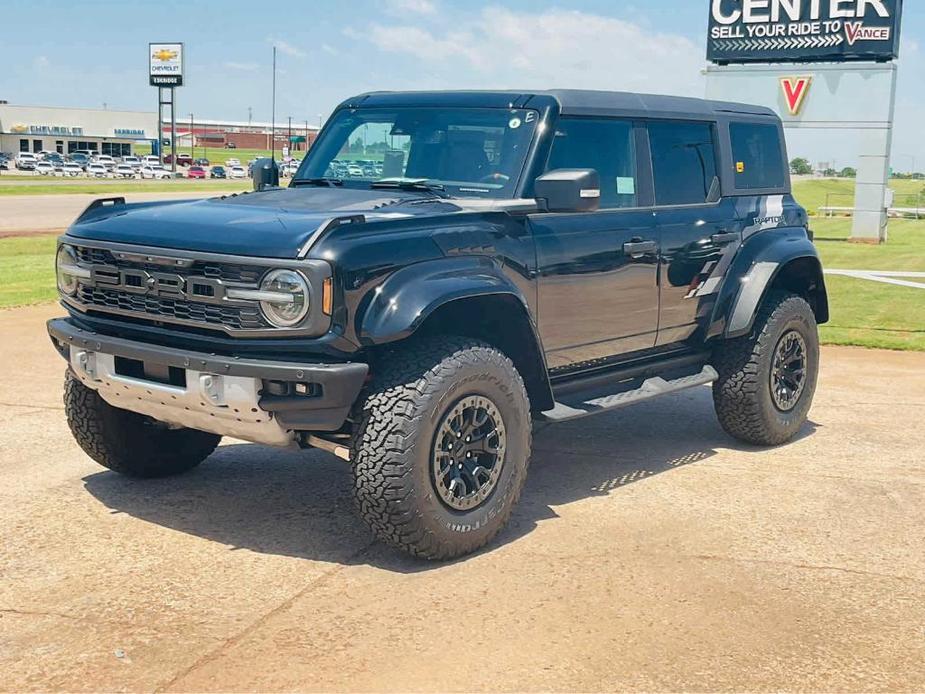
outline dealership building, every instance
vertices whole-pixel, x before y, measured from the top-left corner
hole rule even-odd
[[[140,143],[148,144],[157,138],[157,115],[152,112],[23,106],[0,102],[0,151],[7,153],[51,151],[66,154],[79,150],[94,150],[100,153],[115,156],[125,156],[133,153],[133,146]]]
[[[144,145],[143,151],[148,152],[158,136],[157,112],[22,106],[0,101],[0,152],[9,153],[50,151],[67,155],[77,150],[90,150],[118,157],[134,154],[136,145]],[[271,123],[178,118],[176,125],[176,142],[178,149],[189,151],[191,146],[217,148],[232,146],[241,148],[270,149],[273,144],[280,151],[288,144],[293,152],[305,150],[315,139],[319,128],[306,122],[277,123],[274,137]],[[165,122],[162,136],[168,141],[172,135],[170,124]]]

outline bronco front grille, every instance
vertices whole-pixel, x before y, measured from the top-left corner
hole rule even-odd
[[[257,289],[261,278],[268,268],[246,263],[241,264],[190,259],[173,259],[134,253],[116,253],[109,249],[86,246],[74,246],[79,263],[91,270],[90,280],[81,283],[75,299],[82,309],[122,314],[156,322],[169,322],[230,331],[251,331],[272,330],[273,326],[265,320],[256,301],[229,300],[224,297],[227,288]]]
[[[254,330],[265,329],[269,327],[256,305],[252,308],[211,305],[192,301],[155,297],[96,287],[81,285],[78,298],[87,308],[114,309],[161,321],[178,321],[199,323],[209,326],[221,327],[236,330]]]

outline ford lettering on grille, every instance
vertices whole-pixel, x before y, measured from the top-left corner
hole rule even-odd
[[[94,286],[114,289],[147,296],[210,303],[222,303],[227,301],[225,294],[225,284],[221,280],[203,277],[185,277],[176,273],[151,271],[137,268],[117,268],[110,266],[93,265],[91,269],[91,281]]]

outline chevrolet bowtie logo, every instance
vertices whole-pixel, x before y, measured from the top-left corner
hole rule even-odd
[[[153,58],[162,62],[168,62],[176,58],[178,54],[177,51],[173,51],[168,49],[160,49],[152,54],[152,58]]]

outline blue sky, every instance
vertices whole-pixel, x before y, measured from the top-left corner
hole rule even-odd
[[[271,45],[279,47],[278,119],[316,122],[347,95],[374,89],[574,87],[656,92],[702,96],[708,0],[573,0],[565,3],[548,0],[315,0],[260,2],[240,0],[160,0],[156,3],[133,0],[2,0],[4,69],[0,73],[0,98],[17,104],[156,110],[156,90],[146,84],[146,50],[148,41],[185,41],[188,86],[178,91],[178,113],[246,120],[250,106],[255,120],[269,120]],[[912,156],[925,170],[925,140],[920,119],[925,110],[925,1],[907,0],[904,19],[894,163],[897,169],[910,169]],[[801,153],[816,159],[840,155],[841,143],[830,138],[821,143],[800,143]]]

